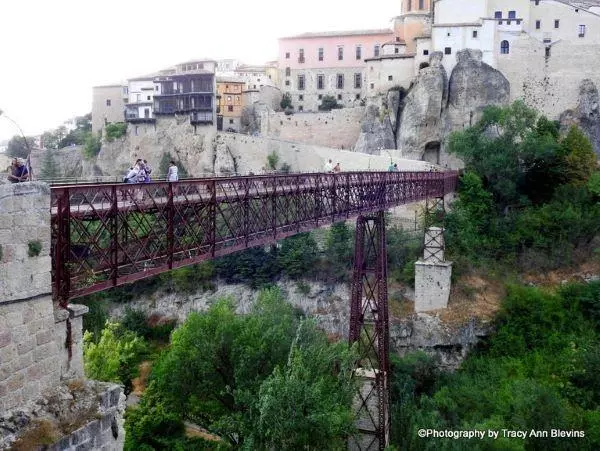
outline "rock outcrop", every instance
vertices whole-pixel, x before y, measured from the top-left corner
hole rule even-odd
[[[442,115],[447,99],[447,74],[441,63],[442,56],[441,52],[435,52],[431,55],[429,66],[421,69],[415,83],[406,97],[403,110],[400,119],[397,141],[397,147],[400,151],[399,154],[402,158],[423,159],[426,146],[431,143],[437,143],[438,149],[443,137]],[[437,164],[439,161],[430,161]]]
[[[457,52],[457,63],[450,77],[448,91],[448,102],[446,122],[446,132],[460,130],[476,123],[480,118],[485,107],[493,105],[508,105],[510,98],[510,83],[502,73],[482,61],[482,54],[481,50],[467,49]]]
[[[362,119],[361,120],[361,129],[360,134],[354,149],[357,152],[379,155],[382,149],[396,149],[394,131],[388,110],[387,97],[378,96],[369,100]]]
[[[578,106],[575,109],[566,111],[561,114],[560,118],[561,128],[566,132],[571,125],[576,125],[580,127],[588,137],[592,143],[596,153],[600,158],[600,98],[597,86],[591,79],[583,79],[580,85]]]
[[[46,150],[36,149],[32,151],[31,158],[31,164],[35,178],[38,179],[43,176],[44,179],[50,178],[55,179],[61,178],[73,179],[82,178],[89,179],[102,174],[101,170],[96,166],[95,161],[84,158],[82,151],[82,146],[70,146],[57,150]]]

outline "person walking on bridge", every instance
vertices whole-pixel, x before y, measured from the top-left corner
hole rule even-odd
[[[332,173],[333,171],[333,164],[331,159],[330,159],[325,163],[324,168],[324,172],[328,173]]]

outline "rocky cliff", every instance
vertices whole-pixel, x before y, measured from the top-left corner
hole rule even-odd
[[[380,96],[370,99],[367,104],[365,111],[361,120],[360,133],[354,149],[355,151],[374,155],[379,155],[382,149],[393,149],[396,147],[395,142],[394,129],[392,125],[392,120],[390,116],[395,117],[397,112],[390,113],[389,107],[386,96]]]
[[[580,83],[578,104],[575,108],[565,111],[560,118],[561,126],[565,132],[571,125],[576,125],[580,127],[589,138],[597,155],[600,157],[600,99],[597,87],[593,81],[589,79],[585,79]]]

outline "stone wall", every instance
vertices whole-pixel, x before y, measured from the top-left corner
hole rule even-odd
[[[387,171],[390,163],[390,151],[382,150],[380,155],[370,155],[362,153],[335,149],[268,138],[229,133],[222,133],[216,138],[236,160],[237,173],[246,174],[251,171],[257,174],[262,173],[267,161],[267,155],[273,152],[279,154],[279,164],[288,163],[292,171],[299,172],[321,172],[327,159],[332,159],[333,163],[340,162],[342,171],[375,170]],[[427,162],[407,159],[393,158],[401,171],[429,171],[433,166]]]
[[[264,112],[261,118],[261,135],[267,137],[340,149],[352,149],[358,138],[360,131],[360,121],[364,111],[364,107],[335,109],[329,112],[311,113],[295,113],[291,115],[286,115],[281,112]]]

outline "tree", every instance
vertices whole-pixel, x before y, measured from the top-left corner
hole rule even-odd
[[[23,137],[14,135],[8,143],[7,150],[6,152],[8,156],[13,157],[26,159],[29,155],[30,149],[33,149],[35,141],[34,137],[27,137],[26,140]]]
[[[330,95],[326,95],[324,96],[323,96],[321,104],[317,107],[321,111],[330,111],[333,109],[339,109],[343,106],[338,104],[336,98]]]
[[[564,149],[566,161],[566,173],[568,181],[576,185],[586,185],[596,168],[596,155],[593,149],[591,142],[577,126],[572,126],[561,143]]]
[[[290,93],[287,92],[283,94],[282,99],[280,102],[280,105],[283,110],[289,109],[293,109],[292,101]]]
[[[302,233],[288,238],[283,241],[277,259],[279,265],[290,278],[296,279],[309,276],[314,272],[318,259],[316,242],[310,233]]]
[[[344,221],[333,224],[330,228],[327,234],[325,253],[326,264],[325,269],[335,280],[344,281],[348,279],[348,272],[352,265],[353,260],[352,237],[353,235],[346,223]]]
[[[42,164],[40,172],[41,178],[48,180],[57,179],[60,175],[60,171],[58,166],[55,161],[51,150],[47,149],[44,153],[42,160]]]
[[[274,151],[267,155],[267,161],[268,167],[274,171],[277,169],[277,165],[279,161],[279,155]]]
[[[286,364],[276,368],[270,376],[261,384],[258,406],[260,417],[257,425],[258,433],[255,441],[262,444],[265,449],[345,449],[347,442],[347,438],[354,430],[354,417],[352,409],[352,402],[355,392],[352,376],[356,357],[354,349],[341,342],[330,344],[324,332],[317,329],[315,322],[307,319],[299,325]]]
[[[100,138],[92,134],[88,134],[85,139],[85,142],[83,151],[85,158],[92,159],[96,157],[100,151],[101,147],[101,143]]]

